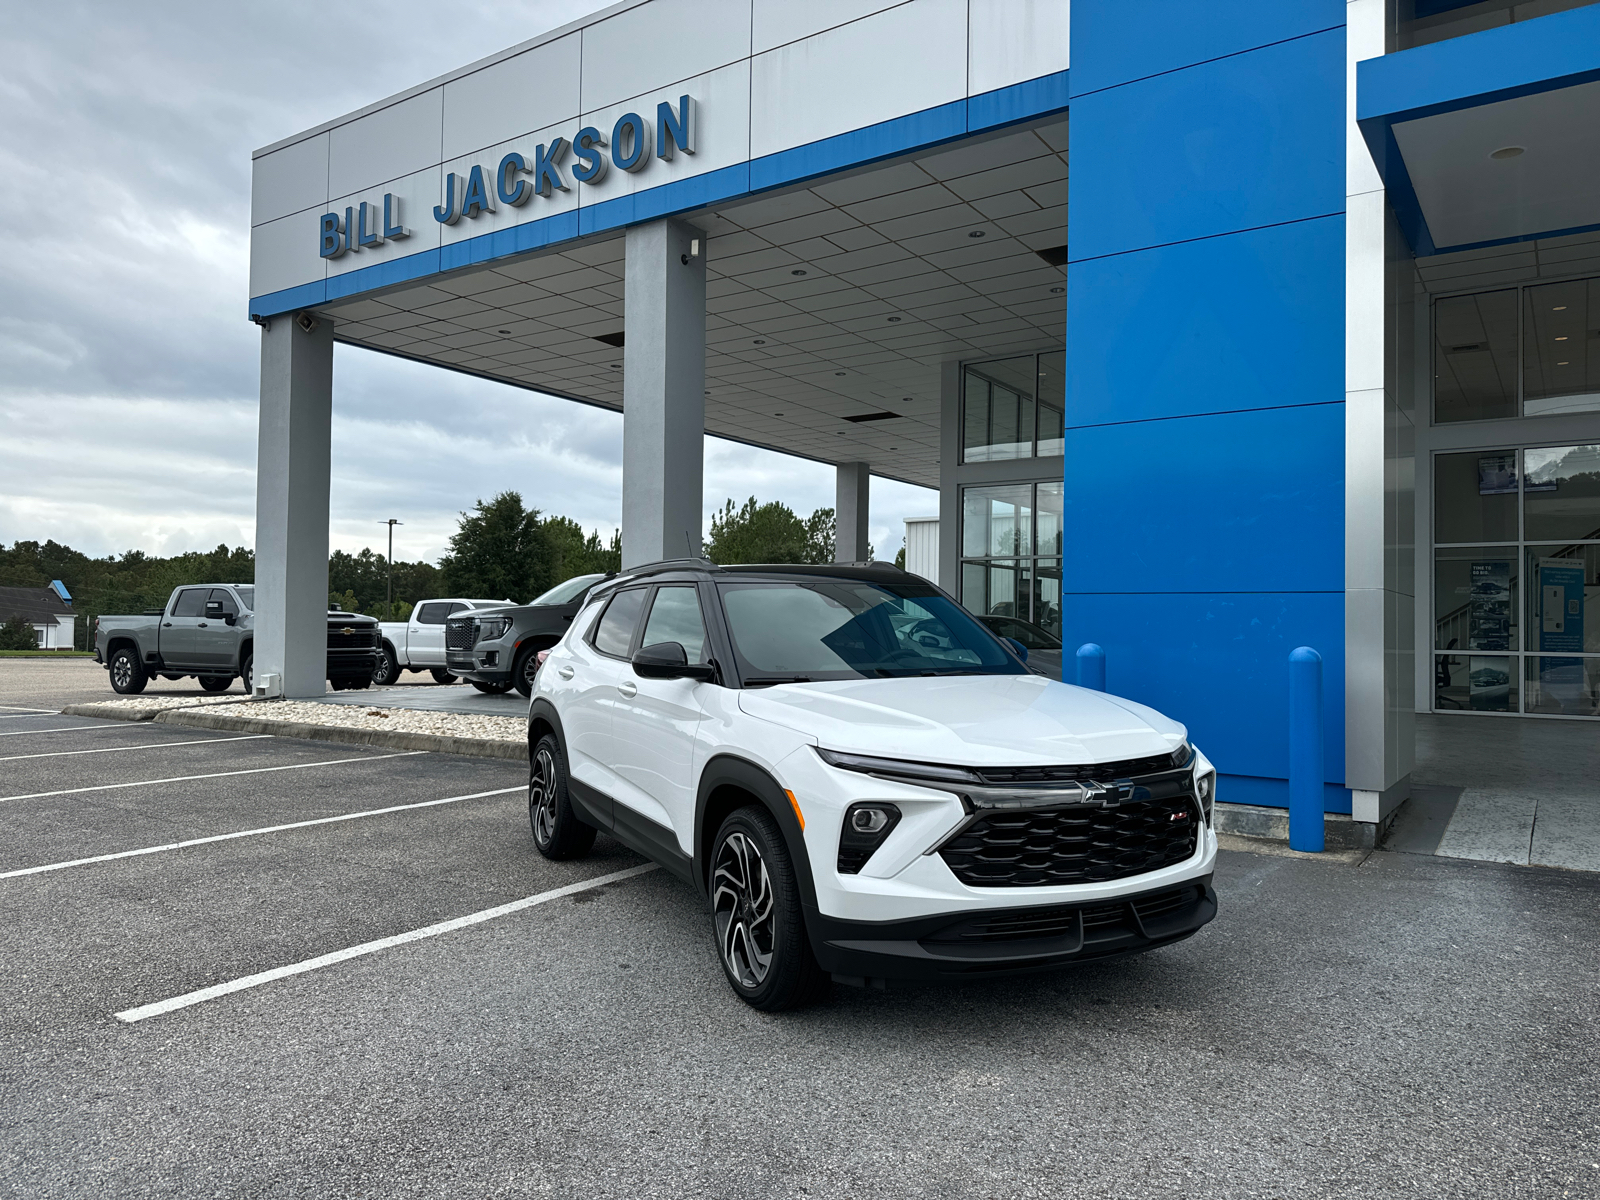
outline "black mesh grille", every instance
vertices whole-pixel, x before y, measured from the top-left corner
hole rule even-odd
[[[475,644],[476,624],[474,620],[449,621],[446,626],[445,645],[447,650],[471,650]]]
[[[327,649],[339,650],[369,649],[377,644],[377,626],[329,623]]]
[[[986,782],[993,784],[1040,783],[1083,780],[1104,781],[1149,775],[1174,769],[1171,756],[1163,755],[1097,764],[975,768]]]
[[[1178,912],[1195,904],[1204,894],[1204,888],[1191,883],[1174,889],[1139,896],[1129,901],[1118,901],[1085,906],[1054,906],[1006,912],[971,919],[941,930],[927,941],[939,943],[997,943],[1074,936],[1077,932],[1077,922],[1081,913],[1085,940],[1093,942],[1118,932],[1141,932],[1143,924]]]
[[[1188,859],[1195,851],[1199,820],[1197,808],[1191,796],[1180,794],[1172,797],[1135,800],[1106,808],[1079,806],[1033,811],[985,812],[938,851],[961,883],[979,887],[1053,886],[1114,880],[1153,871]]]

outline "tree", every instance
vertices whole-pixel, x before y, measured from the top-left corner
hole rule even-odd
[[[525,509],[520,492],[505,491],[486,502],[477,500],[473,514],[463,513],[457,533],[450,538],[450,551],[440,562],[445,590],[454,595],[483,598],[527,600],[547,589],[553,573],[550,540],[542,528],[538,509]]]
[[[38,649],[38,641],[33,626],[24,618],[19,616],[11,619],[0,625],[0,650],[31,650]]]
[[[831,508],[819,508],[804,520],[780,501],[759,504],[753,496],[737,510],[730,498],[722,511],[713,514],[710,537],[705,548],[705,555],[718,564],[755,563],[827,563],[833,561],[836,539],[835,511]]]

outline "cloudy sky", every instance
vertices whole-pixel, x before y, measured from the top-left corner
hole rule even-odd
[[[380,5],[282,3],[269,6],[164,1],[160,3],[13,5],[0,29],[0,356],[0,542],[54,539],[99,556],[136,548],[158,554],[252,542],[259,332],[246,318],[251,150],[602,8],[599,0],[500,0],[492,6],[389,0]],[[530,504],[610,533],[620,517],[621,418],[615,414],[341,346],[336,350],[331,541],[337,549],[383,548],[381,519],[399,517],[396,558],[438,558],[461,510],[502,489],[516,488]],[[728,498],[781,499],[802,513],[834,503],[832,467],[707,438],[705,483],[707,514]],[[871,540],[882,557],[900,548],[903,517],[936,512],[935,492],[874,479]]]

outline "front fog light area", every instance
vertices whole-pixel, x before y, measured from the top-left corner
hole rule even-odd
[[[1196,776],[1195,781],[1195,793],[1200,803],[1205,821],[1209,827],[1212,823],[1214,796],[1216,781],[1216,773],[1212,771],[1207,771]]]
[[[840,874],[857,874],[902,818],[896,805],[880,802],[859,802],[850,806],[845,814],[841,832],[837,868]]]

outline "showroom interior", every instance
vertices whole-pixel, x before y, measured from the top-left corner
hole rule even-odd
[[[1299,644],[1323,655],[1327,810],[1378,825],[1410,794],[1419,714],[1571,721],[1600,716],[1600,619],[1583,620],[1589,589],[1600,588],[1600,208],[1595,196],[1600,14],[1591,4],[1364,0],[1210,6],[1153,1],[1154,19],[1132,24],[1110,3],[1027,0],[858,0],[805,8],[773,0],[625,0],[575,23],[256,152],[250,313],[263,327],[257,678],[282,695],[320,693],[334,341],[622,411],[624,564],[698,553],[703,433],[802,455],[838,468],[841,560],[863,551],[872,475],[939,488],[939,582],[973,609],[1024,617],[1077,644],[1105,646],[1109,689],[1182,719],[1224,773],[1225,800],[1281,807],[1287,799],[1286,657]]]

